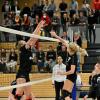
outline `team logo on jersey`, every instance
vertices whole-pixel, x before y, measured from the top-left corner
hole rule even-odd
[[[68,63],[71,59],[71,57],[68,57],[67,61]]]
[[[97,78],[97,83],[100,82],[100,77]]]

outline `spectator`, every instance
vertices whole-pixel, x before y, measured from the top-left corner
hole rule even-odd
[[[75,32],[73,37],[73,41],[81,47],[82,47],[82,39],[79,33],[77,32]],[[80,56],[81,56],[78,50],[77,55],[77,71],[80,71]]]
[[[14,49],[11,49],[11,51],[9,57],[9,61],[14,60],[12,61],[17,61],[17,55]]]
[[[0,62],[0,72],[1,72],[5,73],[6,71],[6,59],[2,59],[1,57]]]
[[[31,13],[30,8],[29,8],[27,3],[25,1],[25,6],[22,10],[22,16],[25,14],[27,14],[29,17]]]
[[[19,30],[21,30],[21,19],[19,15],[20,14],[16,14],[15,16],[14,23],[14,29]],[[22,40],[22,36],[18,35],[16,35],[16,40],[18,41]]]
[[[44,71],[44,66],[45,58],[45,54],[43,50],[42,50],[40,46],[39,49],[36,55],[37,59],[38,70],[39,72]]]
[[[58,36],[60,32],[60,19],[58,14],[56,13],[58,12],[54,12],[54,14],[52,20],[52,30],[56,30],[54,31],[57,32]]]
[[[49,16],[48,16],[46,12],[44,12],[42,17],[41,20],[45,20],[46,21],[43,28],[44,28],[45,36],[50,37],[51,37],[50,33],[51,27],[51,20]]]
[[[5,1],[2,7],[2,13],[3,11],[5,16],[6,15],[11,11],[11,7],[8,1],[9,0],[5,0]]]
[[[66,75],[62,76],[63,75],[58,75],[57,73],[58,71],[65,72],[66,72],[66,65],[62,63],[63,60],[61,56],[58,56],[57,59],[57,64],[53,67],[52,78],[52,83],[54,86],[56,95],[55,100],[61,100],[60,97],[60,92],[62,92],[63,85],[65,80],[66,80]]]
[[[70,37],[69,37],[67,32],[64,31],[62,36],[60,37],[63,38],[65,40],[66,40],[70,41]]]
[[[73,14],[72,18],[70,14],[70,24],[73,26],[77,26],[79,23],[79,17],[75,14]]]
[[[1,49],[1,57],[2,59],[6,59],[6,50],[5,49]]]
[[[60,41],[57,46],[57,57],[62,50],[62,43]]]
[[[49,5],[49,1],[47,0],[45,0],[45,4],[43,8],[44,13],[45,12],[48,12]]]
[[[82,47],[82,40],[80,34],[77,32],[75,32],[73,37],[73,41],[81,47]]]
[[[52,72],[53,66],[55,65],[56,61],[56,52],[54,50],[52,45],[50,45],[49,48],[48,52],[47,50],[46,58],[45,67],[46,67],[48,72]]]
[[[61,15],[61,20],[62,18],[62,17],[65,12],[67,12],[68,5],[67,4],[65,1],[66,0],[62,0],[62,1],[59,5],[59,7]]]
[[[25,32],[29,32],[30,24],[30,20],[28,15],[26,14],[24,14],[23,21],[22,20],[23,29]],[[25,41],[28,41],[29,37],[25,37]]]
[[[34,29],[35,29],[40,21],[39,15],[37,15],[35,16],[34,25]]]
[[[87,17],[90,10],[91,10],[90,6],[87,2],[87,0],[83,0],[83,3],[81,9],[86,17]]]
[[[16,72],[17,59],[17,54],[16,54],[14,49],[11,49],[10,55],[9,56],[9,60],[6,64],[8,72]]]
[[[79,24],[82,25],[86,25],[87,23],[87,19],[84,15],[83,11],[80,11],[79,14]]]
[[[95,11],[95,15],[97,20],[96,21],[97,24],[100,24],[100,0],[92,0],[93,11],[94,9]]]
[[[20,9],[18,3],[18,1],[16,0],[14,1],[14,5],[11,6],[11,11],[15,12],[17,15],[17,13]]]
[[[70,7],[70,15],[73,16],[73,14],[78,14],[78,4],[77,0],[71,0]]]
[[[89,30],[89,41],[90,43],[95,43],[95,40],[96,40],[96,34],[95,34],[95,24],[96,24],[96,17],[94,15],[92,11],[89,12],[89,16],[88,16],[88,30]],[[92,35],[93,35],[93,39],[92,39]],[[92,41],[93,40],[93,41]]]
[[[54,13],[56,10],[56,6],[54,2],[54,0],[51,0],[51,4],[49,4],[48,11],[49,18],[50,16],[52,18]]]
[[[68,13],[64,13],[62,17],[61,22],[63,28],[63,32],[64,32],[68,31],[69,19]]]
[[[58,56],[61,56],[63,60],[63,63],[66,64],[66,60],[68,56],[67,48],[63,45],[62,44],[61,51],[59,51]]]
[[[42,16],[42,12],[45,5],[44,4],[44,0],[41,0],[41,2],[39,6],[39,14],[41,18]]]
[[[34,19],[36,15],[37,14],[37,10],[38,6],[35,2],[31,8],[32,16]]]

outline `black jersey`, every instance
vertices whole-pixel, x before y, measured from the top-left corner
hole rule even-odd
[[[96,83],[97,87],[96,93],[97,97],[100,97],[100,74],[96,74],[98,75],[95,75],[96,79]]]
[[[31,49],[26,49],[24,45],[23,47],[20,48],[20,56],[19,54],[20,60],[20,66],[18,71],[16,75],[16,79],[19,78],[25,78],[27,83],[29,80],[30,82],[29,76],[30,70],[31,72],[32,64],[32,54]]]
[[[32,64],[32,60],[31,57],[32,59],[32,54],[31,49],[26,49],[24,45],[23,47],[20,48],[20,56],[19,54],[20,58],[20,67],[25,70],[26,69],[31,69]]]
[[[66,61],[66,71],[72,70],[71,69],[71,65],[75,65],[75,70],[73,74],[67,75],[67,79],[72,80],[70,81],[75,82],[77,77],[76,71],[77,67],[77,57],[76,53],[73,55],[69,55],[68,53],[68,57]]]

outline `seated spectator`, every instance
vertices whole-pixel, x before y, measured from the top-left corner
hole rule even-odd
[[[40,21],[39,15],[37,15],[35,16],[34,25],[34,31],[35,29],[39,23]]]
[[[7,72],[6,67],[6,60],[1,58],[0,61],[0,72],[4,72],[3,73]]]
[[[70,24],[74,26],[79,24],[79,19],[77,15],[75,14],[73,14],[72,18],[70,15]]]
[[[67,32],[64,31],[61,37],[62,38],[66,40],[70,41],[70,37],[69,37]]]
[[[54,50],[53,46],[51,45],[50,44],[49,49],[46,54],[46,59],[45,66],[48,72],[52,72],[53,66],[55,65],[56,61],[56,52]]]
[[[64,45],[62,45],[61,50],[60,52],[59,50],[58,56],[61,56],[63,60],[63,63],[66,64],[66,60],[68,56],[67,49]]]
[[[36,55],[37,59],[38,72],[39,71],[40,72],[44,71],[44,66],[45,58],[45,54],[43,50],[42,50],[40,46],[39,49]]]
[[[8,15],[4,15],[4,19],[2,21],[2,26],[7,27],[8,28],[12,26],[13,22],[13,17],[11,20],[11,16],[10,12],[8,17]],[[4,41],[8,42],[9,40],[9,33],[5,32],[3,32],[4,37]]]
[[[0,65],[1,69],[1,72],[5,72],[3,73],[7,72],[6,67],[7,58],[6,51],[5,49],[1,49],[1,58],[0,63],[1,67]]]
[[[1,49],[1,57],[2,59],[6,59],[7,58],[6,55],[6,50],[5,49]]]
[[[73,37],[73,41],[81,47],[82,47],[82,40],[80,34],[81,33],[75,32]]]
[[[62,50],[62,43],[60,41],[57,46],[57,57]]]
[[[11,49],[10,55],[9,56],[9,60],[6,64],[8,72],[16,72],[17,59],[17,55],[14,50],[15,49]]]

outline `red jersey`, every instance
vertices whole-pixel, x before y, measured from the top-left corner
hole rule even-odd
[[[100,10],[100,0],[93,0],[93,9],[98,10]]]

